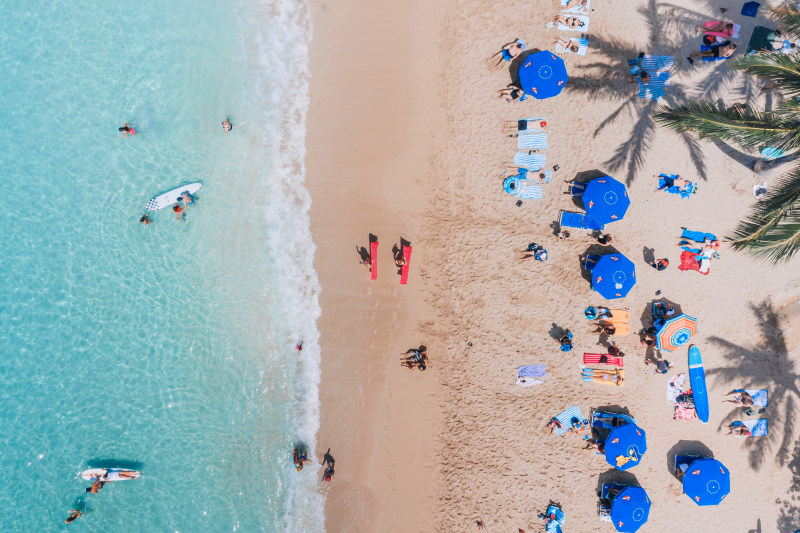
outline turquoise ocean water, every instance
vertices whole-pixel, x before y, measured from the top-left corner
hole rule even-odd
[[[322,531],[323,500],[315,467],[296,474],[290,463],[292,445],[305,441],[313,454],[318,418],[319,347],[315,321],[319,313],[303,166],[308,74],[306,44],[311,32],[306,7],[300,0],[188,2],[30,1],[0,7],[0,164],[0,194],[4,209],[0,248],[0,465],[5,477],[0,493],[2,531],[244,531]],[[176,221],[167,209],[155,213],[150,227],[137,223],[147,199],[194,180],[204,184],[185,221]],[[87,484],[76,475],[87,467],[117,465],[141,469],[142,480],[107,484],[97,496],[83,493]],[[70,508],[83,507],[86,516],[70,526],[62,524]],[[121,138],[116,128],[128,121],[138,130],[136,137]],[[219,124],[229,114],[235,128],[226,136]],[[292,347],[302,338],[306,347],[299,358]]]

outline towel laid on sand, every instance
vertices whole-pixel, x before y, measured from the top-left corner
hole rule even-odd
[[[555,427],[554,429],[557,435],[564,435],[569,431],[575,421],[582,425],[585,420],[588,426],[588,421],[584,415],[581,412],[578,406],[574,406],[553,417],[560,422],[562,427]]]
[[[543,381],[536,378],[544,378],[547,376],[546,371],[546,364],[537,364],[533,365],[526,365],[518,367],[517,379],[516,383],[521,386],[526,387],[543,383]]]
[[[669,175],[662,173],[659,177],[659,181],[658,190],[665,190],[672,194],[676,194],[685,199],[690,197],[697,189],[697,183],[692,182],[680,188],[673,185],[674,181],[679,176],[675,175]]]
[[[675,404],[678,395],[680,395],[683,391],[683,387],[687,379],[685,373],[679,373],[671,378],[667,386],[666,395],[666,402],[669,404]]]
[[[560,44],[556,44],[555,51],[559,54],[568,53],[583,56],[585,56],[588,49],[588,38],[568,38],[572,42],[578,42],[578,47],[577,51],[573,51],[566,48]]]
[[[768,419],[759,419],[757,420],[735,421],[731,424],[735,427],[743,426],[747,427],[751,434],[751,435],[736,435],[734,436],[742,438],[745,437],[751,437],[768,436]]]

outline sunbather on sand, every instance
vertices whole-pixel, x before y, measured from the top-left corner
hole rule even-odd
[[[516,39],[504,45],[503,46],[500,51],[487,60],[487,67],[493,71],[499,69],[504,62],[508,62],[517,57],[521,52],[525,50],[525,46],[524,42],[517,38]]]
[[[616,327],[613,323],[609,322],[604,322],[602,323],[598,323],[594,325],[598,328],[592,332],[595,333],[602,333],[608,335],[613,335],[616,329]]]
[[[645,71],[641,71],[637,74],[633,74],[628,77],[628,82],[638,82],[643,85],[649,83],[651,78],[649,73]]]
[[[561,24],[571,29],[575,29],[580,28],[585,26],[585,23],[575,16],[560,15],[556,15],[553,20],[553,24]]]
[[[570,40],[570,39],[558,36],[554,41],[553,44],[557,45],[561,45],[566,50],[572,53],[578,53],[580,46],[579,42]]]
[[[524,93],[522,89],[511,84],[510,86],[498,91],[498,97],[507,101],[520,101],[524,99]]]
[[[583,450],[595,450],[601,453],[604,453],[604,443],[595,441],[597,439],[590,439],[586,441],[586,445],[584,446]]]
[[[754,404],[753,399],[750,394],[744,391],[730,391],[726,396],[734,395],[733,399],[723,400],[725,402],[733,403],[736,405],[750,406]]]
[[[745,426],[741,424],[735,424],[733,423],[727,426],[729,431],[726,435],[742,436],[751,436],[752,434],[750,430]]]
[[[720,21],[712,21],[715,23],[706,23],[706,25],[698,26],[698,32],[705,34],[703,38],[703,44],[710,45],[716,42],[716,37],[725,38],[729,38],[733,36],[734,27],[734,23],[727,23]]]
[[[522,133],[538,133],[545,132],[547,125],[546,121],[532,121],[525,119],[513,121],[505,120],[503,122],[503,128],[502,132],[505,134]]]
[[[602,374],[600,375],[591,376],[591,381],[596,383],[613,384],[617,386],[622,386],[625,378],[621,375],[615,374]]]
[[[736,49],[737,45],[728,41],[724,41],[726,42],[716,45],[709,46],[709,50],[694,52],[688,56],[689,63],[693,64],[695,58],[714,58],[712,59],[722,58],[726,59],[732,56]]]
[[[656,191],[663,190],[674,186],[680,188],[691,184],[692,182],[686,179],[677,176],[674,178],[667,177],[658,175],[654,175],[654,178],[659,179],[663,179],[665,182],[664,186],[656,189]]]

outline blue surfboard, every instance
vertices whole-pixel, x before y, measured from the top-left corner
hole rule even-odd
[[[707,423],[709,418],[709,411],[708,392],[706,386],[705,375],[700,352],[696,346],[692,345],[689,350],[688,358],[689,368],[689,375],[695,407],[699,418],[703,423]]]

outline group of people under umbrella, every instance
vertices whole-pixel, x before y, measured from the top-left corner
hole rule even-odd
[[[647,449],[645,431],[639,427],[630,415],[595,411],[592,416],[592,431],[593,439],[608,463],[618,470],[625,471],[639,464]],[[674,463],[676,477],[682,481],[684,493],[699,506],[718,505],[730,491],[730,471],[715,458],[676,454]],[[634,484],[602,483],[599,506],[601,518],[612,522],[618,532],[635,532],[647,521],[651,506],[651,501],[644,488]]]

